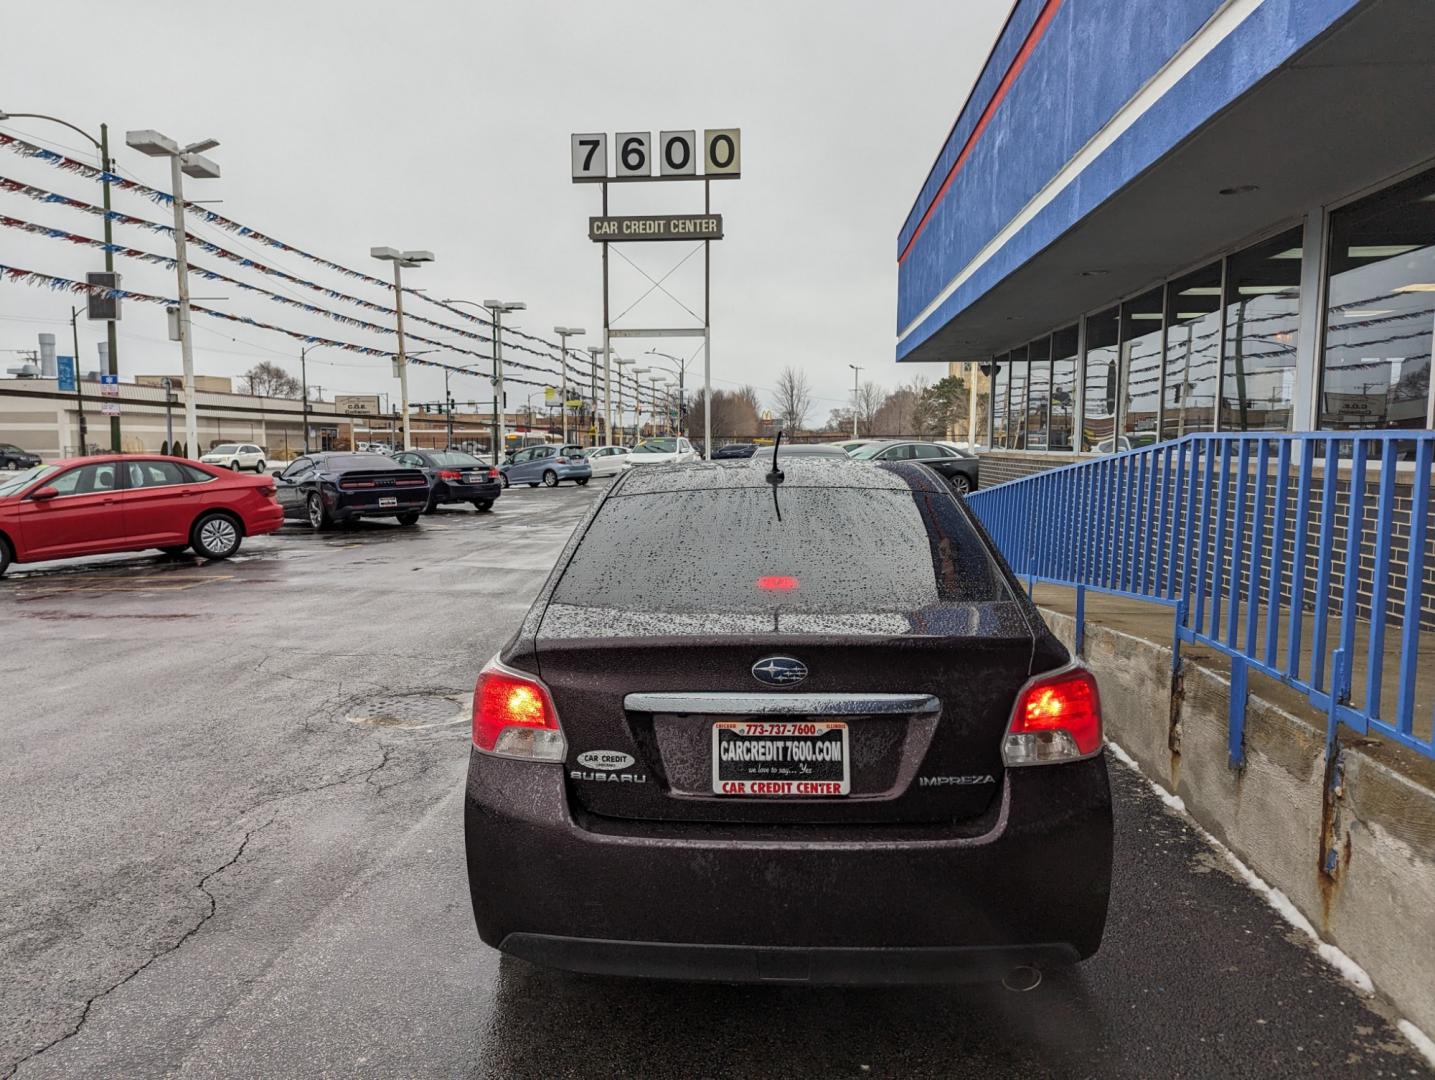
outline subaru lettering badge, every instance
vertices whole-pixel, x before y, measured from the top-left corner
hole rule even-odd
[[[802,681],[808,676],[808,667],[802,662],[791,657],[775,656],[765,658],[754,664],[751,670],[753,677],[763,683],[776,686],[784,686],[793,685]]]

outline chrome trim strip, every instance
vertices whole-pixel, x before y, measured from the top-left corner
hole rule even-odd
[[[624,708],[631,712],[753,716],[780,715],[829,716],[935,714],[940,711],[940,701],[931,695],[878,693],[856,694],[819,693],[634,693],[624,696]]]

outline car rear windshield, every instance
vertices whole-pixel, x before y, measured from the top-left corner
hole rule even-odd
[[[839,613],[908,611],[943,602],[1005,601],[1013,598],[985,545],[952,497],[940,492],[813,487],[779,490],[761,489],[721,489],[610,497],[592,522],[557,585],[553,600],[561,604],[643,611],[732,613],[756,610]]]
[[[322,460],[321,471],[332,472],[363,471],[361,470],[380,471],[401,470],[409,467],[397,464],[393,459],[376,453],[350,454],[332,456]]]
[[[485,464],[472,455],[462,452],[448,451],[432,453],[432,458],[436,464],[442,467],[475,467]]]

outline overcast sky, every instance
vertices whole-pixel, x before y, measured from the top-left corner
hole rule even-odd
[[[437,296],[526,300],[521,328],[550,337],[554,324],[582,325],[598,343],[602,321],[600,249],[586,238],[586,218],[598,212],[599,191],[569,182],[569,132],[741,127],[744,176],[712,187],[727,236],[712,247],[713,388],[752,383],[767,393],[784,364],[805,369],[818,397],[811,421],[850,400],[851,363],[888,388],[914,373],[893,363],[897,231],[1011,4],[1006,0],[679,2],[608,0],[602,3],[328,0],[133,0],[72,3],[5,5],[0,110],[55,114],[90,130],[107,121],[121,172],[168,191],[168,164],[123,148],[126,129],[155,128],[182,142],[217,137],[222,180],[187,182],[187,197],[224,200],[213,209],[309,252],[382,277],[388,268],[367,257],[371,245],[432,249],[437,261],[405,279]],[[197,372],[235,376],[263,358],[298,369],[298,343],[281,335],[194,316]],[[0,371],[50,330],[69,353],[69,295],[3,282],[0,307]],[[351,328],[222,286],[194,281],[195,296],[225,296],[211,305],[335,339],[392,349],[393,337]],[[180,371],[179,346],[167,340],[163,308],[129,303],[121,327],[121,375]],[[0,227],[0,262],[72,278],[102,267],[100,253]],[[385,360],[321,351],[310,355],[310,380],[331,393],[398,393]],[[383,293],[207,225],[191,224],[192,231],[299,276],[382,302]],[[701,211],[701,184],[647,184],[613,188],[613,213]],[[100,185],[0,149],[0,175],[98,203]],[[0,214],[98,238],[99,219],[0,190]],[[92,160],[78,136],[47,123],[16,120],[0,128]],[[658,278],[690,249],[676,244],[613,245]],[[121,261],[125,288],[173,296],[174,274],[160,267]],[[351,315],[382,322],[381,316],[268,281],[192,252],[194,261]],[[637,300],[647,282],[614,255],[613,314]],[[681,311],[657,293],[624,317],[628,325],[671,325]],[[701,310],[700,254],[665,282],[685,304]],[[116,241],[159,254],[173,254],[168,237],[119,226]],[[116,193],[116,209],[161,222],[169,212],[129,193]],[[82,366],[94,367],[99,327],[80,320]],[[438,398],[443,377],[416,370],[413,399]],[[460,376],[454,395],[483,397],[488,382]],[[520,408],[529,387],[512,387],[508,405]],[[668,341],[665,352],[694,351],[694,342]]]

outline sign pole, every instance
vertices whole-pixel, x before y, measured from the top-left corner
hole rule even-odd
[[[604,373],[603,406],[604,424],[603,445],[612,445],[611,388],[610,315],[609,292],[609,244],[605,240],[602,244],[603,307],[603,339]],[[608,217],[608,185],[605,181],[601,186],[602,202],[602,216]]]
[[[712,457],[711,404],[712,398],[711,389],[710,280],[711,267],[710,263],[711,241],[705,239],[704,244],[704,396],[704,459],[710,461]],[[705,213],[711,213],[711,195],[710,180],[704,179],[705,201]],[[681,414],[682,401],[679,406]]]
[[[77,405],[79,433],[79,456],[87,456],[87,423],[84,410],[84,403],[82,391],[82,381],[80,377],[79,364],[80,353],[78,344],[77,321],[80,308],[76,307],[72,309],[72,342],[74,350],[73,363],[73,374]]]

